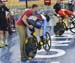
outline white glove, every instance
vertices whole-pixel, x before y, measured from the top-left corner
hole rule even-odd
[[[58,15],[57,13],[57,17],[60,17],[59,13]]]
[[[45,16],[41,14],[41,16],[45,21],[46,19],[46,17]]]

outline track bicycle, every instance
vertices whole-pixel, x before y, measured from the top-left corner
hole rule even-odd
[[[69,23],[68,24],[70,25],[69,29],[65,22],[67,20],[64,18],[60,20],[61,16],[59,19],[59,23],[58,21],[54,27],[54,32],[56,36],[60,36],[67,30],[69,30],[73,33],[75,33],[75,17],[71,16],[69,18],[71,19],[67,19],[70,21],[68,21]]]
[[[33,33],[31,33],[31,37],[26,38],[26,40],[24,46],[24,52],[26,55],[28,60],[32,59],[36,56],[38,48],[39,45],[37,44],[39,43],[37,37],[35,30],[35,28],[29,30]],[[45,37],[44,39],[43,37],[43,42],[40,42],[41,48],[42,46],[47,53],[50,49],[51,47],[51,37],[48,31],[46,31],[45,34],[44,38]],[[34,24],[32,24],[34,27],[38,27]],[[31,20],[30,22],[32,23]],[[34,25],[35,25],[36,26],[34,26]]]

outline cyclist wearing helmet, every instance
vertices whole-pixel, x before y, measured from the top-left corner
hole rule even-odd
[[[75,16],[75,15],[71,10],[67,9],[61,9],[61,4],[60,6],[61,2],[58,1],[58,2],[57,2],[54,7],[56,14],[60,16],[62,19],[67,18],[65,19],[69,19],[69,16]],[[67,23],[68,28],[70,25],[69,21],[68,23],[69,20],[65,20],[65,23]],[[56,5],[58,3],[60,4]],[[56,12],[56,10],[57,10],[57,11]]]

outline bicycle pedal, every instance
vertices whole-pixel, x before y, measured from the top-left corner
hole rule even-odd
[[[42,47],[43,43],[43,42],[39,42],[39,43]]]

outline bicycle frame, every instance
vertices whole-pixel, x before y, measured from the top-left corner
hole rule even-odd
[[[47,21],[45,19],[42,23],[42,26],[41,27],[43,31],[42,34],[44,38],[45,38],[47,25]],[[33,33],[34,38],[35,37],[37,36],[36,31],[33,32]],[[39,30],[41,30],[40,28]]]

